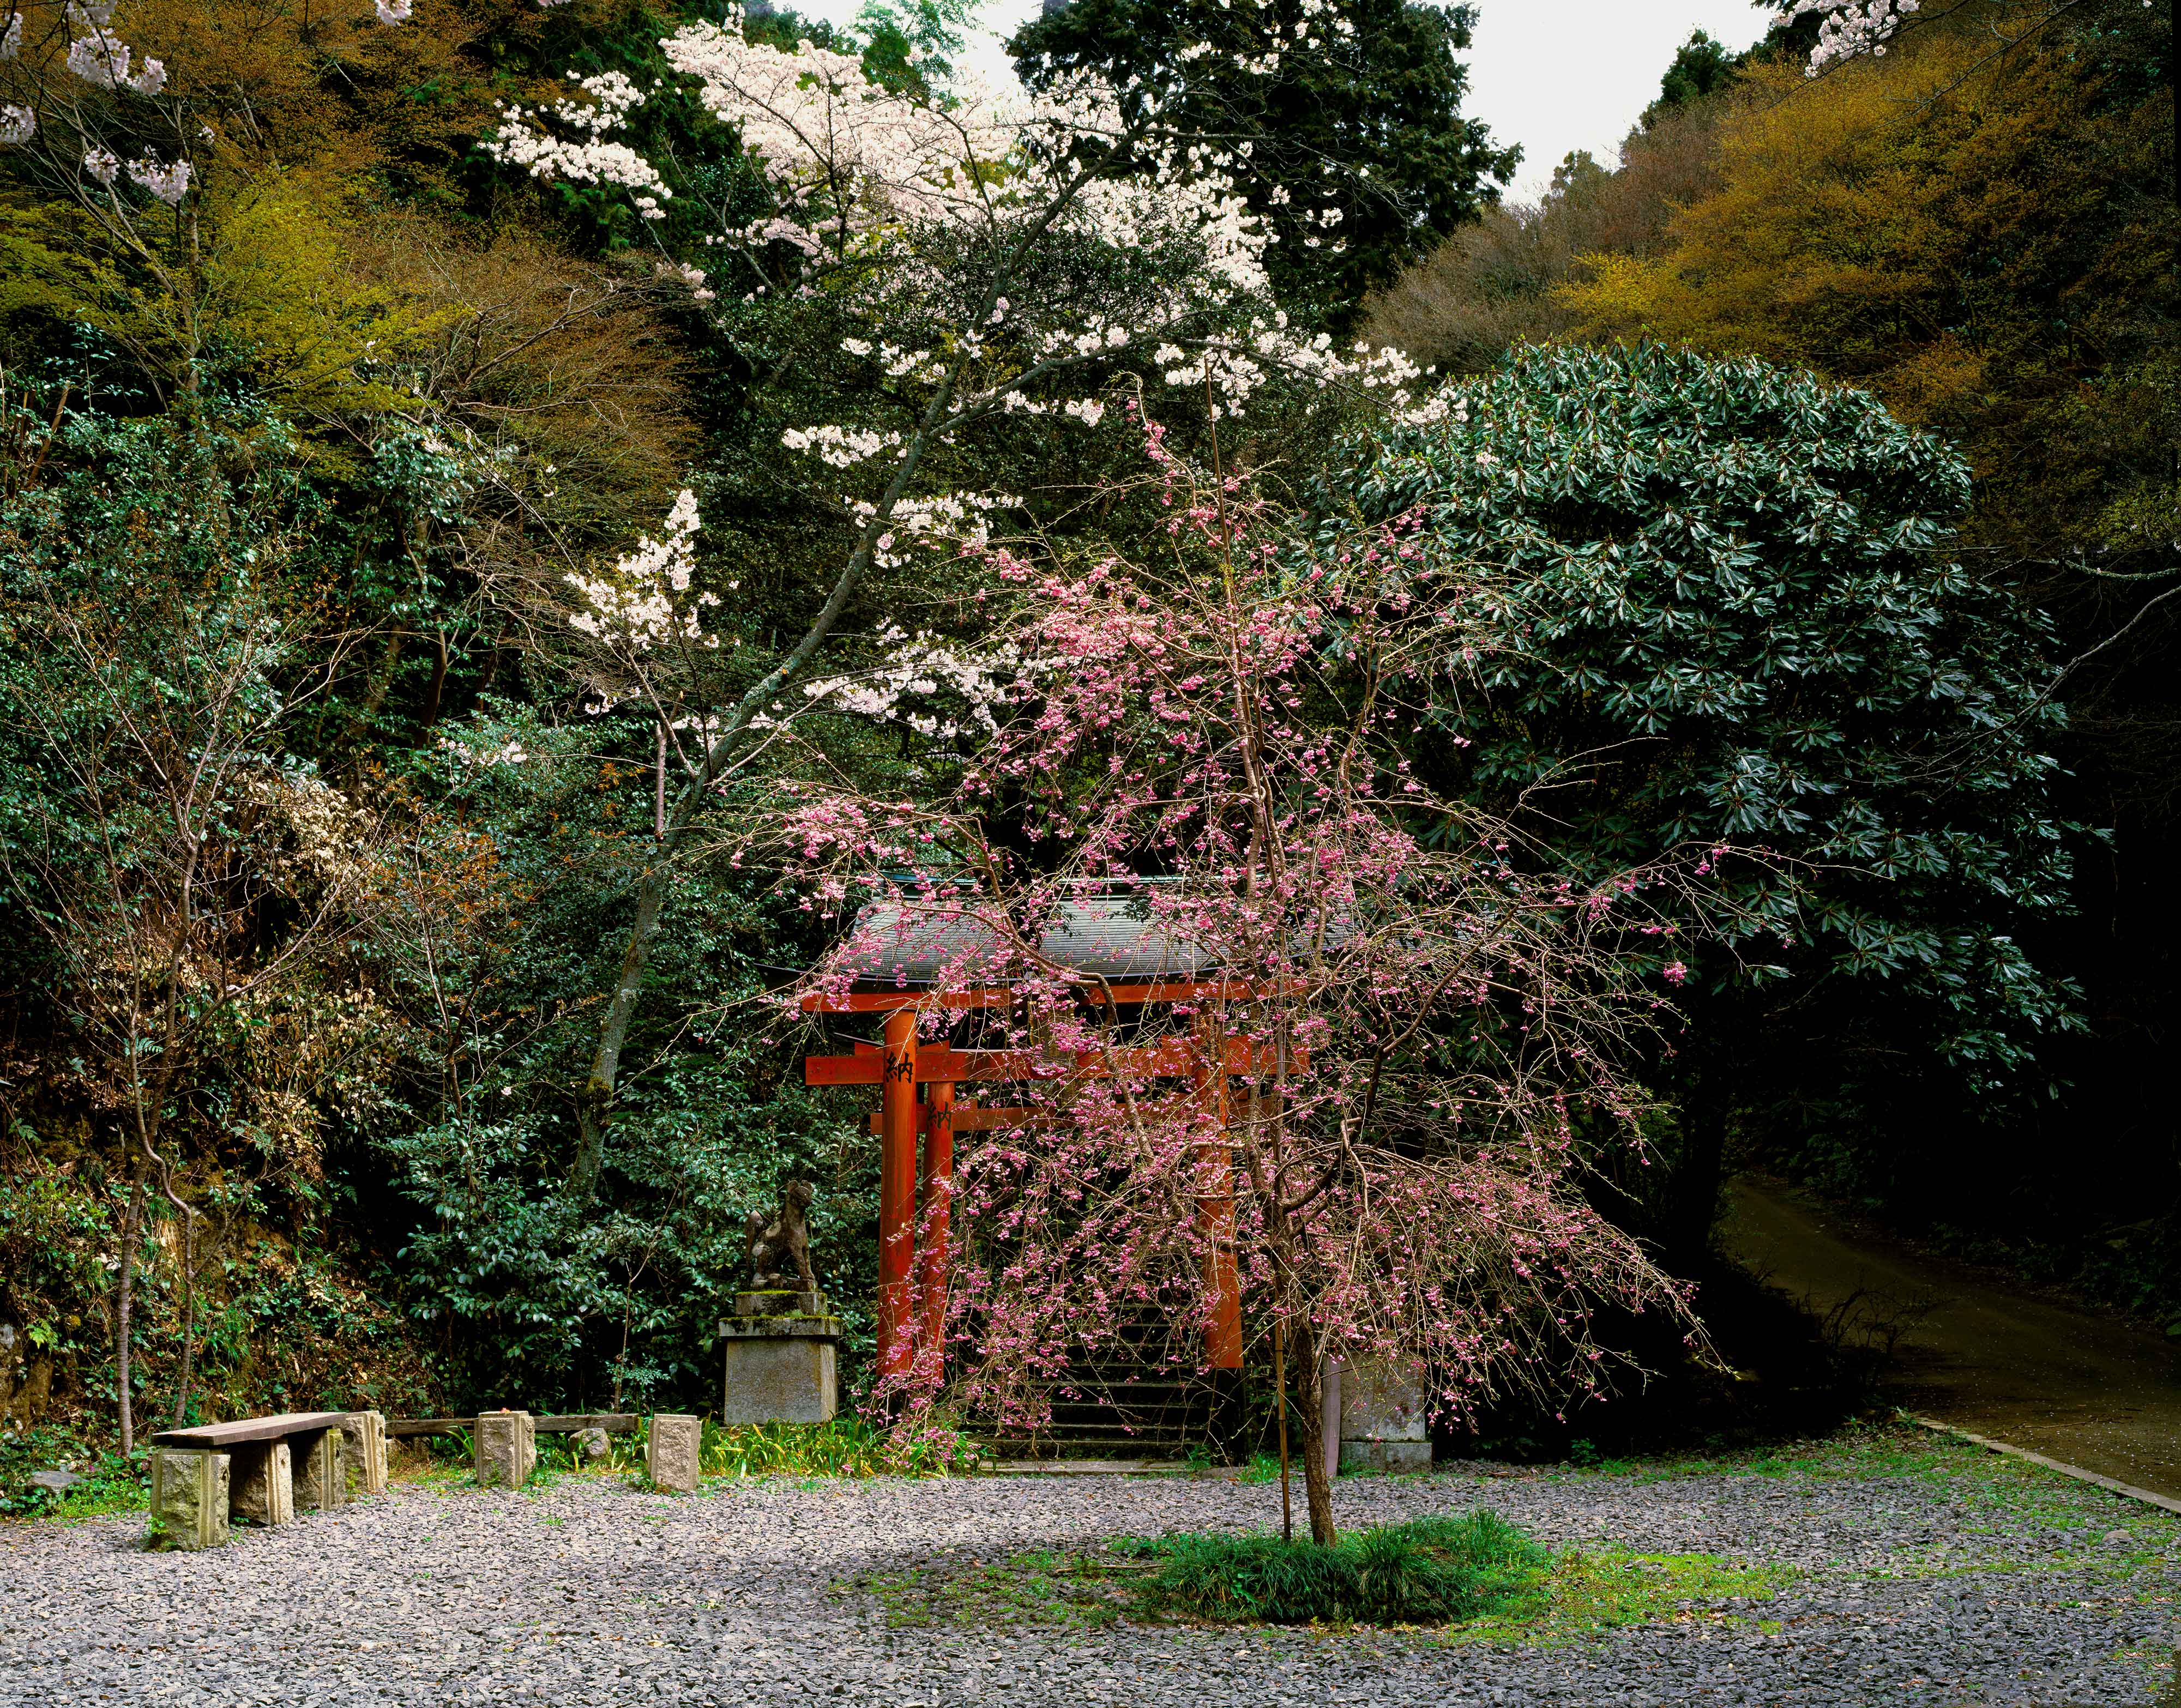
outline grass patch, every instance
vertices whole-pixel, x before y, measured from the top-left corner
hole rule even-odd
[[[1559,1476],[1608,1476],[1647,1485],[1703,1476],[1759,1476],[1775,1479],[1879,1484],[1891,1479],[1914,1484],[1979,1510],[1995,1524],[1963,1523],[1965,1534],[2000,1528],[2009,1518],[2079,1527],[2094,1523],[2095,1513],[2119,1512],[2099,1529],[2125,1528],[2163,1549],[2181,1545],[2181,1516],[2141,1506],[2116,1510],[2106,1496],[2086,1485],[2011,1456],[1997,1454],[1965,1441],[1901,1423],[1854,1423],[1849,1425],[1829,1437],[1740,1452],[1678,1455],[1634,1461],[1604,1459],[1562,1470]]]
[[[64,1465],[80,1479],[66,1490],[55,1491],[21,1483],[11,1489],[0,1509],[0,1516],[19,1520],[74,1523],[97,1518],[143,1512],[148,1507],[148,1491],[142,1468],[145,1455],[139,1454],[133,1463],[108,1452],[76,1457]]]
[[[1550,1556],[1520,1530],[1482,1510],[1460,1518],[1434,1518],[1348,1533],[1333,1546],[1262,1535],[1181,1534],[1141,1545],[1139,1552],[1158,1563],[1141,1584],[1149,1607],[1168,1615],[1201,1623],[1434,1624],[1482,1617],[1531,1590],[1550,1568]]]
[[[989,1627],[1033,1624],[1089,1628],[1111,1624],[1125,1617],[1142,1617],[1138,1590],[1149,1566],[1114,1552],[1077,1554],[1050,1550],[1030,1550],[999,1562],[968,1565],[944,1560],[837,1583],[831,1587],[836,1598],[859,1592],[872,1595],[881,1604],[888,1626],[896,1628],[945,1624]]]
[[[1501,1609],[1455,1626],[1444,1634],[1446,1640],[1460,1643],[1516,1643],[1549,1646],[1598,1639],[1623,1627],[1665,1623],[1702,1623],[1724,1628],[1753,1624],[1767,1630],[1778,1628],[1750,1611],[1755,1604],[1768,1601],[1797,1574],[1789,1567],[1733,1567],[1715,1556],[1637,1554],[1625,1551],[1567,1551]]]
[[[975,1445],[950,1430],[932,1430],[907,1441],[853,1415],[816,1424],[783,1423],[726,1427],[708,1419],[702,1423],[698,1469],[706,1479],[785,1476],[809,1479],[848,1479],[886,1475],[916,1477],[944,1475],[977,1462]],[[525,1488],[542,1493],[568,1477],[621,1478],[647,1490],[644,1429],[609,1434],[607,1452],[591,1458],[570,1435],[539,1435],[536,1439],[537,1464]],[[469,1430],[461,1429],[447,1435],[416,1438],[400,1474],[406,1480],[469,1487],[473,1446]]]
[[[859,1590],[878,1598],[891,1625],[1108,1625],[1124,1619],[1142,1623],[1423,1627],[1436,1642],[1554,1646],[1599,1639],[1621,1627],[1674,1623],[1776,1628],[1758,1610],[1797,1575],[1790,1568],[1735,1567],[1714,1556],[1571,1551],[1556,1556],[1494,1515],[1481,1512],[1351,1533],[1333,1550],[1265,1535],[1190,1535],[1116,1540],[1092,1551],[1034,1551],[961,1569],[941,1559],[832,1586],[837,1595]]]
[[[952,1431],[935,1430],[904,1440],[858,1417],[843,1416],[817,1424],[781,1423],[727,1427],[707,1419],[703,1426],[699,1452],[700,1468],[706,1475],[746,1477],[781,1474],[808,1477],[849,1478],[887,1475],[919,1477],[943,1475],[976,1457],[975,1447]]]

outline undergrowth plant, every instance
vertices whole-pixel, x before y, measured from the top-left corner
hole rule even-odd
[[[25,1432],[0,1434],[0,1518],[79,1519],[143,1509],[147,1494],[141,1474],[141,1455],[133,1459],[90,1447],[68,1430],[48,1425]],[[33,1470],[56,1468],[69,1470],[78,1480],[64,1490],[52,1490],[28,1482]]]
[[[705,1474],[748,1477],[777,1474],[842,1477],[941,1475],[976,1456],[975,1447],[950,1430],[928,1428],[910,1435],[877,1428],[862,1417],[845,1416],[814,1424],[780,1422],[726,1427],[706,1419],[701,1433],[700,1466]]]
[[[1470,1619],[1498,1612],[1535,1588],[1551,1569],[1552,1556],[1515,1527],[1481,1509],[1462,1517],[1438,1517],[1352,1532],[1331,1546],[1267,1535],[1180,1534],[1136,1546],[1161,1563],[1143,1585],[1146,1601],[1161,1612],[1201,1621],[1264,1623],[1438,1623]]]

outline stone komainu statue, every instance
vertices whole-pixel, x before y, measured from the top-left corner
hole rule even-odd
[[[798,1179],[788,1182],[776,1215],[769,1220],[761,1212],[750,1211],[747,1220],[752,1291],[818,1291],[809,1252],[809,1233],[806,1213],[815,1195],[809,1182]]]

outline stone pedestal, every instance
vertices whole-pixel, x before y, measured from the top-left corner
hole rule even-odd
[[[387,1441],[384,1416],[373,1410],[346,1413],[342,1428],[344,1463],[350,1497],[384,1493],[388,1479]]]
[[[1433,1462],[1427,1415],[1427,1398],[1419,1371],[1383,1360],[1363,1359],[1343,1364],[1339,1383],[1340,1464],[1344,1468],[1389,1472],[1428,1471]]]
[[[477,1417],[474,1432],[474,1474],[479,1485],[518,1488],[526,1484],[536,1466],[534,1420],[527,1410],[488,1413]]]
[[[290,1447],[286,1440],[237,1444],[232,1448],[229,1506],[230,1519],[270,1527],[291,1523],[295,1507]]]
[[[649,1419],[646,1445],[646,1472],[654,1488],[674,1490],[693,1490],[701,1480],[700,1453],[701,1423],[696,1416],[685,1414],[654,1414]]]
[[[842,1320],[827,1313],[822,1293],[795,1292],[743,1292],[736,1296],[736,1315],[719,1324],[725,1347],[725,1377],[721,1421],[728,1425],[784,1421],[816,1423],[830,1420],[837,1411],[837,1344],[842,1332]]]
[[[231,1463],[229,1455],[204,1450],[157,1448],[150,1455],[151,1518],[163,1529],[165,1545],[185,1550],[197,1550],[221,1545],[228,1540]]]
[[[345,1430],[329,1429],[290,1436],[289,1443],[292,1458],[295,1506],[300,1510],[334,1511],[345,1504],[347,1497],[345,1466],[344,1461]]]

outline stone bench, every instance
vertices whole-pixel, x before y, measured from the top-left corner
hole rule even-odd
[[[334,1511],[351,1499],[351,1479],[362,1493],[382,1492],[386,1480],[384,1419],[376,1413],[319,1412],[279,1414],[158,1431],[152,1438],[152,1515],[176,1546],[207,1548],[224,1540],[235,1519],[274,1527],[291,1522],[297,1508]]]

